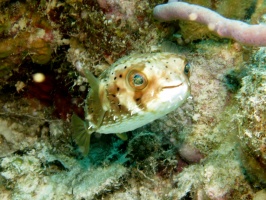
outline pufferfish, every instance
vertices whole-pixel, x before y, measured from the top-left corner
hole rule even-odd
[[[123,133],[133,130],[151,122],[167,114],[183,104],[190,95],[189,69],[190,67],[184,56],[172,53],[150,53],[148,54],[134,54],[123,58],[114,63],[97,78],[91,72],[86,71],[79,62],[77,68],[82,71],[91,87],[85,102],[84,110],[85,112],[85,120],[80,119],[77,115],[73,114],[71,118],[75,141],[84,155],[88,154],[91,134],[95,132],[106,134],[116,133],[122,140],[127,138]]]

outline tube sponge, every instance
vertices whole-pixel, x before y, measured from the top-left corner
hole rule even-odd
[[[219,36],[225,38],[230,38],[235,40],[241,43],[246,45],[257,46],[266,46],[266,26],[261,24],[255,25],[250,25],[246,23],[236,20],[228,19],[213,11],[207,8],[200,6],[174,0],[171,0],[166,4],[157,5],[154,9],[153,14],[155,18],[161,21],[184,20],[194,21],[208,26],[209,30],[213,31]]]

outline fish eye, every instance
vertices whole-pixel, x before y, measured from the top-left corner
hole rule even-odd
[[[135,86],[140,86],[144,83],[144,79],[142,75],[138,74],[134,74],[133,78],[133,82]]]
[[[128,81],[130,85],[133,89],[140,90],[144,89],[147,85],[147,79],[145,75],[141,72],[134,70],[130,72],[128,76]]]
[[[184,73],[188,75],[189,77],[190,75],[190,71],[191,67],[190,63],[187,63],[184,68]]]

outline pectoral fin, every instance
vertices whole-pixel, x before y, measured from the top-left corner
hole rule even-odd
[[[73,133],[73,138],[75,142],[76,142],[80,149],[80,150],[85,157],[89,152],[90,141],[91,133],[89,133],[88,128],[86,122],[85,122],[81,119],[75,114],[73,114],[71,120],[72,129]]]
[[[128,137],[126,133],[116,133],[116,136],[120,138],[120,139],[125,141],[126,139],[127,141]]]
[[[106,105],[109,100],[106,99],[106,91],[104,85],[105,84],[101,84],[100,80],[95,77],[94,76],[89,70],[84,70],[85,74],[85,76],[90,84],[90,89],[89,94],[85,102],[85,109],[84,107],[85,113],[85,119],[90,113],[90,117],[89,121],[95,126],[93,126],[96,131],[101,125],[103,121],[105,114],[107,110]],[[105,104],[105,107],[102,105]]]

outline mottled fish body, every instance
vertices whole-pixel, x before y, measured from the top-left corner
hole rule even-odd
[[[122,133],[133,130],[159,118],[174,110],[186,101],[190,93],[190,84],[188,78],[189,65],[184,57],[173,53],[152,53],[148,54],[135,54],[122,58],[112,65],[97,78],[96,78],[88,71],[84,73],[91,87],[86,101],[85,110],[85,121],[81,120],[74,114],[72,118],[72,124],[75,134],[75,140],[85,155],[89,150],[89,138],[92,132],[96,132],[105,134],[114,133]]]

